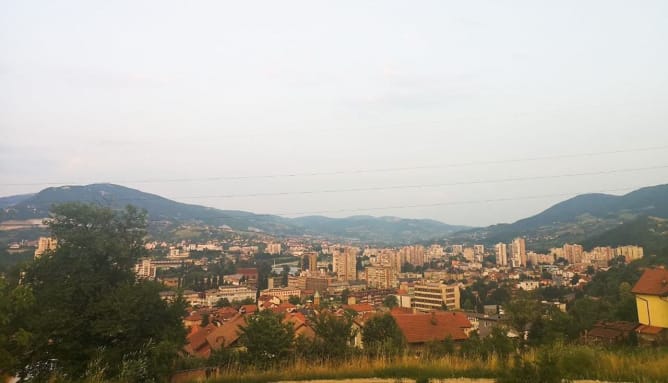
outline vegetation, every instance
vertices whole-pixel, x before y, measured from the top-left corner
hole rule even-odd
[[[108,379],[121,379],[125,381],[141,381],[160,380],[170,373],[178,352],[184,344],[185,331],[181,322],[185,307],[181,301],[168,305],[158,295],[160,287],[154,283],[136,280],[132,269],[138,258],[144,254],[143,239],[145,235],[146,217],[144,213],[130,207],[120,213],[105,208],[80,204],[65,204],[54,207],[49,225],[52,234],[58,241],[57,249],[43,255],[25,269],[22,284],[7,285],[4,281],[0,284],[0,319],[3,323],[0,338],[1,371],[40,381],[45,380],[54,374],[76,380],[93,375]]]
[[[219,376],[211,380],[218,383],[235,382],[264,382],[294,380],[380,378],[394,379],[409,378],[424,382],[428,379],[469,377],[470,378],[496,378],[503,382],[559,382],[563,379],[584,379],[612,381],[664,382],[666,368],[668,368],[668,349],[611,350],[581,346],[556,345],[548,348],[533,349],[515,357],[506,362],[494,354],[483,357],[479,355],[464,355],[453,353],[430,359],[416,357],[407,353],[390,358],[384,357],[370,357],[363,355],[352,356],[343,361],[334,360],[312,361],[299,358],[276,369],[241,368],[234,366],[221,368]]]

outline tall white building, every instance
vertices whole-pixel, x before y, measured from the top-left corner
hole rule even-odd
[[[496,261],[497,265],[502,266],[507,266],[508,264],[507,249],[507,245],[504,243],[499,243],[495,245],[496,259]]]

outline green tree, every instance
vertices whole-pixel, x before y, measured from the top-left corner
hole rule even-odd
[[[240,327],[240,340],[246,348],[246,356],[249,362],[259,367],[264,368],[286,360],[293,353],[294,339],[294,329],[291,323],[283,323],[283,319],[282,315],[272,313],[270,310],[264,310],[254,315],[248,317],[246,325]]]
[[[181,321],[185,311],[182,299],[169,306],[158,295],[160,288],[155,282],[136,281],[132,268],[139,257],[145,254],[144,241],[147,214],[129,206],[122,212],[92,205],[74,203],[54,206],[49,224],[52,235],[58,240],[57,249],[41,257],[28,267],[25,273],[24,284],[32,290],[35,299],[34,310],[26,321],[26,327],[31,334],[30,352],[21,355],[21,364],[29,369],[43,365],[50,360],[56,360],[61,372],[73,378],[81,378],[92,361],[96,360],[104,366],[106,378],[119,377],[126,363],[128,355],[141,351],[147,359],[145,364],[153,378],[158,379],[166,373],[185,341],[185,331]]]
[[[394,295],[388,295],[388,296],[384,298],[383,303],[384,306],[387,307],[391,309],[398,306],[398,301],[396,296]]]
[[[351,350],[350,345],[357,333],[352,327],[353,323],[352,317],[348,316],[338,316],[325,310],[316,315],[311,316],[311,323],[316,335],[314,342],[314,351],[319,354],[322,358],[342,358],[349,354]]]
[[[10,286],[6,281],[4,277],[0,277],[0,376],[13,373],[21,367],[20,360],[20,356],[28,351],[32,334],[24,327],[30,313],[34,306],[34,298],[31,290],[23,286]]]
[[[405,342],[403,334],[400,329],[395,320],[390,314],[386,314],[373,317],[366,321],[362,330],[362,341],[366,350],[373,354],[395,354],[400,352],[404,349]]]

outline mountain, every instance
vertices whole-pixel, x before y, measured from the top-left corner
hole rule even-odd
[[[358,240],[368,242],[401,244],[441,237],[466,227],[448,225],[434,220],[420,220],[383,217],[360,216],[344,218],[304,217],[291,219],[273,215],[265,215],[233,210],[222,210],[196,205],[180,203],[160,196],[113,184],[93,184],[82,186],[64,186],[47,188],[33,195],[6,197],[0,201],[7,201],[0,211],[0,221],[45,218],[53,204],[68,202],[87,202],[118,209],[130,204],[146,210],[153,228],[186,224],[218,226],[226,226],[239,231],[259,231],[274,235],[306,235],[336,239]]]
[[[34,196],[34,194],[22,194],[24,195],[19,195],[4,197],[0,197],[0,209],[1,209],[15,205],[21,202],[22,201]]]
[[[510,241],[515,237],[524,236],[531,247],[539,250],[569,242],[581,243],[591,239],[600,238],[595,242],[600,244],[603,239],[612,240],[612,236],[630,226],[622,226],[644,217],[668,218],[668,185],[658,185],[637,190],[621,196],[595,193],[580,195],[559,203],[534,216],[523,219],[511,224],[500,224],[478,229],[474,229],[457,233],[452,239],[456,241],[475,241],[491,244]],[[619,231],[607,233],[614,229]]]
[[[404,219],[393,217],[354,216],[345,218],[331,218],[320,216],[307,216],[293,219],[292,222],[300,226],[309,234],[326,233],[332,236],[344,238],[358,238],[367,242],[373,242],[392,243],[394,238],[402,238],[403,243],[410,243],[428,240],[441,237],[468,228],[464,226],[448,225],[438,221],[425,219]]]

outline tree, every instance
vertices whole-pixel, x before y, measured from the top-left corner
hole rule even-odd
[[[345,356],[349,353],[350,349],[349,345],[358,333],[352,327],[353,322],[351,316],[337,316],[329,311],[325,310],[316,315],[311,316],[311,323],[316,335],[314,342],[314,351],[324,358],[341,358]]]
[[[28,318],[27,316],[34,306],[34,298],[31,290],[23,286],[10,286],[6,281],[4,277],[0,277],[0,376],[14,372],[21,366],[19,356],[27,352],[32,334],[25,329],[24,325]]]
[[[365,349],[374,354],[395,354],[403,350],[405,344],[404,337],[394,318],[389,314],[373,317],[366,321],[362,330],[362,339]]]
[[[511,324],[515,330],[516,330],[522,335],[529,325],[540,315],[540,303],[528,295],[521,295],[516,298],[511,300],[505,307]]]
[[[147,214],[129,206],[122,212],[92,205],[74,203],[53,206],[49,227],[58,244],[56,249],[38,259],[25,270],[24,285],[32,290],[35,303],[30,316],[26,319],[25,326],[31,334],[29,348],[31,352],[20,355],[20,365],[27,368],[21,374],[55,360],[61,372],[74,379],[83,377],[89,364],[95,359],[104,366],[105,378],[119,377],[127,364],[127,356],[139,352],[153,378],[164,377],[185,341],[185,331],[181,321],[185,311],[182,299],[171,305],[159,298],[159,284],[135,280],[133,268],[139,257],[145,254],[144,241]]]
[[[291,304],[295,305],[299,305],[301,302],[300,298],[296,296],[292,295],[290,297],[289,295],[288,302]]]
[[[390,309],[391,309],[398,306],[398,301],[396,296],[394,295],[389,295],[384,298],[383,303],[384,306],[389,308]]]
[[[282,315],[272,313],[270,310],[264,310],[254,315],[248,317],[246,326],[240,326],[240,341],[246,348],[246,356],[249,362],[261,368],[265,368],[277,363],[284,361],[291,355],[294,344],[294,328],[290,322],[283,323],[283,319]]]

